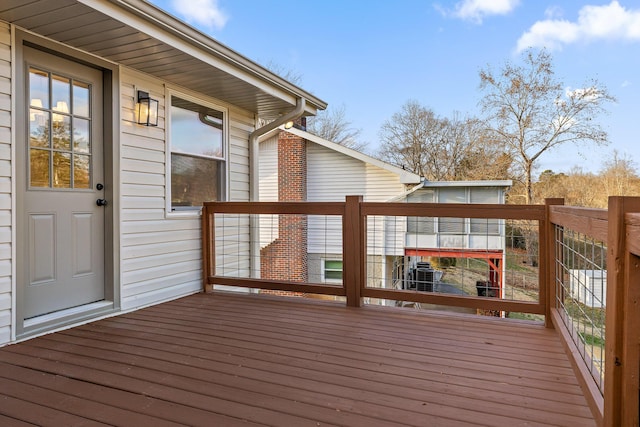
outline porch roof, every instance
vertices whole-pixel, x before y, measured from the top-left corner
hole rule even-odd
[[[296,104],[296,98],[305,98],[307,107],[305,113],[312,116],[318,110],[326,108],[326,103],[315,96],[291,83],[151,4],[141,0],[3,0],[0,6],[0,19],[32,32],[115,63],[124,65],[189,89],[224,101],[255,113],[264,118],[275,118],[291,110]]]

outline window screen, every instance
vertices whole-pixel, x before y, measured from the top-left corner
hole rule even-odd
[[[190,209],[197,208],[207,201],[218,201],[224,199],[225,187],[224,117],[222,112],[202,105],[173,96],[171,100],[171,133],[170,137],[171,149],[171,210]]]
[[[407,217],[407,232],[417,234],[435,234],[435,225],[433,217]],[[420,190],[406,198],[409,203],[433,203],[435,200],[435,194],[434,190]]]
[[[470,197],[471,203],[484,204],[496,204],[500,203],[500,196],[499,189],[495,188],[479,187],[470,189]],[[494,235],[499,234],[499,219],[473,218],[470,221],[470,232],[473,234],[490,234]]]
[[[465,222],[463,218],[438,218],[438,232],[444,234],[465,234]],[[463,188],[443,188],[439,190],[438,197],[439,203],[466,203],[466,190]]]

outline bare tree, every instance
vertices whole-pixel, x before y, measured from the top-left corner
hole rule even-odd
[[[463,117],[459,112],[454,112],[452,118],[440,118],[442,127],[439,141],[425,146],[426,154],[425,159],[427,168],[436,179],[445,180],[457,180],[464,179],[469,172],[467,169],[470,165],[465,162],[472,153],[474,147],[478,140],[481,129],[479,120],[467,117]]]
[[[269,62],[262,64],[266,69],[295,85],[300,85],[302,80],[302,74],[292,69],[288,69],[272,60],[267,61]],[[259,128],[264,126],[273,121],[276,118],[270,118],[258,117],[256,121],[256,127]]]
[[[409,100],[403,106],[400,112],[395,113],[390,120],[384,122],[380,130],[381,148],[378,155],[381,159],[406,168],[430,180],[462,180],[473,174],[469,168],[481,167],[482,162],[478,159],[484,152],[481,146],[483,127],[479,120],[456,113],[450,118],[440,118],[432,110],[422,106],[416,100]]]
[[[437,170],[433,170],[428,166],[429,156],[435,151],[431,148],[438,145],[442,140],[444,132],[444,125],[442,120],[438,118],[432,110],[422,106],[416,100],[409,100],[402,107],[400,112],[394,113],[390,120],[385,121],[382,126],[380,132],[381,147],[379,153],[379,157],[391,163],[402,167],[431,180],[437,180],[442,179]]]
[[[600,172],[601,177],[605,187],[607,195],[621,196],[630,195],[635,195],[639,194],[640,180],[638,176],[634,162],[630,157],[624,155],[620,155],[617,150],[614,150],[610,158],[605,161],[604,166]]]
[[[483,122],[473,117],[467,117],[461,120],[455,112],[453,117],[449,122],[452,129],[451,133],[457,142],[458,151],[453,149],[452,153],[458,153],[457,157],[446,159],[455,166],[454,179],[459,180],[488,180],[511,179],[512,156],[504,150],[503,145],[491,138]]]
[[[486,93],[480,103],[484,112],[488,114],[487,122],[496,139],[505,144],[521,171],[525,187],[526,203],[532,203],[534,197],[532,175],[537,162],[543,154],[560,145],[572,142],[577,143],[593,143],[601,145],[609,143],[607,134],[595,120],[598,115],[605,112],[604,103],[615,100],[606,89],[593,80],[581,88],[572,90],[567,88],[555,78],[551,56],[544,49],[537,52],[529,48],[523,55],[524,64],[520,66],[508,62],[497,73],[488,68],[480,71],[481,87]]]
[[[345,106],[343,105],[337,108],[329,108],[323,111],[319,111],[315,116],[307,117],[306,122],[306,130],[322,138],[345,146],[360,151],[365,151],[367,144],[358,140],[362,130],[351,127],[352,123],[346,119]],[[299,85],[302,80],[302,75],[295,71],[288,69],[273,61],[270,61],[265,64],[265,68],[294,84]],[[259,127],[264,125],[269,122],[259,118]]]
[[[322,138],[359,151],[364,151],[368,144],[358,141],[362,130],[351,127],[351,123],[346,119],[345,106],[341,105],[340,107],[334,109],[330,107],[326,110],[318,112],[316,116],[307,118],[307,131]]]
[[[302,75],[297,71],[290,69],[288,69],[272,60],[270,60],[263,66],[273,73],[276,74],[286,80],[295,85],[300,85],[302,81]]]

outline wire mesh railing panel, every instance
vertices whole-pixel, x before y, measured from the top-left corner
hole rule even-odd
[[[235,277],[246,278],[250,277],[251,271],[251,264],[250,255],[251,251],[250,216],[245,214],[224,214],[218,213],[214,215],[215,255],[215,275],[226,277]]]
[[[605,326],[606,289],[607,275],[606,265],[607,249],[604,243],[583,234],[556,225],[555,229],[556,259],[555,271],[556,307],[563,313],[561,317],[579,352],[601,392],[604,390]]]
[[[512,301],[539,302],[539,258],[538,250],[539,230],[538,221],[510,220],[495,218],[465,218],[402,216],[367,216],[366,287],[415,291],[443,295],[495,298]],[[521,313],[509,313],[502,311],[480,310],[458,307],[453,310],[496,316],[504,316],[542,320],[543,316]],[[436,309],[445,309],[445,307],[404,301],[370,300],[369,303]]]
[[[321,283],[341,286],[343,268],[342,243],[342,217],[337,215],[275,214],[219,214],[215,215],[215,275],[224,277],[253,278],[284,282],[311,283]]]

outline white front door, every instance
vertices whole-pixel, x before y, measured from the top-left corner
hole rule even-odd
[[[18,286],[22,287],[21,292],[22,320],[103,300],[105,296],[104,273],[104,203],[102,119],[102,85],[103,73],[97,69],[25,46],[24,53],[24,136],[18,143],[16,163],[18,197],[17,238],[17,263]]]

